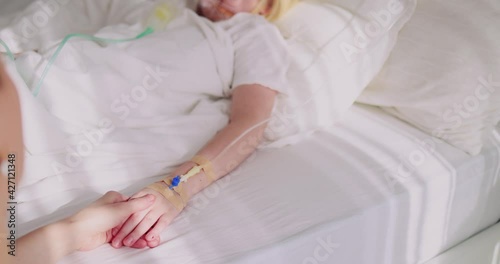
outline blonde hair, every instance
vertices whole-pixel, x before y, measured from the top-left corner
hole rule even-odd
[[[270,9],[268,11],[264,16],[267,20],[273,22],[277,20],[282,16],[298,2],[298,0],[260,0],[260,1],[257,6],[253,13],[259,13],[270,5]],[[270,4],[268,3],[271,2]]]

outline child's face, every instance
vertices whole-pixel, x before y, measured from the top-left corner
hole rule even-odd
[[[205,17],[213,21],[219,21],[231,18],[234,14],[241,12],[246,12],[251,13],[256,7],[260,0],[199,0],[198,9],[200,14]]]

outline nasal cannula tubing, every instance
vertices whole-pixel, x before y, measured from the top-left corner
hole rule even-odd
[[[4,41],[0,39],[0,45],[4,46],[6,50],[7,55],[13,62],[15,59],[14,55],[8,46]]]
[[[36,97],[40,92],[41,87],[50,69],[59,55],[65,45],[70,39],[75,37],[82,38],[89,40],[95,41],[99,43],[116,43],[127,42],[140,39],[154,32],[154,29],[151,27],[147,27],[144,31],[135,37],[126,39],[110,39],[102,38],[90,35],[76,33],[67,35],[61,42],[58,46],[56,50],[50,58],[48,63],[44,69],[42,74],[38,82],[33,91],[33,95]],[[6,43],[0,39],[0,44],[6,48],[6,52],[10,59],[14,61],[16,59]]]
[[[124,39],[107,39],[85,34],[81,34],[77,33],[69,34],[63,39],[52,56],[50,58],[48,63],[44,69],[40,78],[33,90],[33,94],[36,98],[40,92],[41,87],[50,69],[59,55],[63,48],[70,39],[76,37],[94,41],[100,43],[118,43],[127,42],[140,39],[152,33],[157,29],[161,30],[165,28],[168,23],[173,19],[177,7],[163,3],[156,6],[152,15],[148,20],[148,25],[144,31],[136,36],[136,37]],[[5,42],[0,39],[0,44],[5,47],[8,57],[13,61],[15,61],[15,57],[11,50]]]
[[[127,39],[108,39],[96,37],[91,35],[79,34],[70,34],[65,37],[51,57],[41,76],[39,81],[35,87],[33,93],[35,97],[39,94],[41,87],[46,76],[49,70],[53,64],[60,53],[62,49],[69,39],[76,37],[92,40],[97,42],[116,43],[126,42],[139,39],[150,34],[154,31],[150,26],[141,33],[135,37]]]

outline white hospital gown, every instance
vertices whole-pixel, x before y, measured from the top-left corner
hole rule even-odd
[[[287,88],[286,74],[289,64],[289,59],[285,41],[276,27],[270,23],[266,21],[263,17],[245,13],[241,13],[228,20],[216,23],[219,26],[225,30],[232,39],[234,54],[234,71],[232,83],[232,87],[237,87],[244,84],[260,84],[286,95]]]

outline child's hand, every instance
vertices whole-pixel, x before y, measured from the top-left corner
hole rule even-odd
[[[159,238],[161,233],[172,221],[180,212],[163,196],[159,193],[148,188],[145,188],[132,196],[132,198],[141,197],[148,194],[153,194],[156,198],[154,204],[145,210],[134,213],[120,226],[115,227],[112,231],[113,238],[111,244],[114,248],[120,248],[122,245],[137,248],[143,248],[147,246],[152,248],[158,246],[160,242]]]

